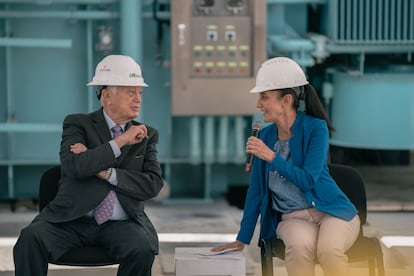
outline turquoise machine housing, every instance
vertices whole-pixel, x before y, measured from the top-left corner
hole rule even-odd
[[[36,199],[40,175],[47,168],[59,163],[59,146],[62,120],[68,113],[91,112],[100,106],[92,89],[85,86],[93,75],[96,63],[106,55],[119,53],[130,55],[142,64],[144,79],[151,86],[144,90],[143,109],[138,119],[155,127],[160,131],[159,155],[164,171],[164,176],[171,189],[170,200],[195,200],[203,202],[224,194],[233,186],[247,186],[249,179],[244,170],[245,155],[244,144],[251,131],[251,122],[262,118],[254,109],[245,114],[233,111],[228,114],[174,114],[173,109],[172,35],[171,14],[175,0],[0,0],[0,200],[14,200],[24,198]],[[414,147],[414,64],[412,56],[414,49],[414,3],[410,0],[389,0],[367,1],[344,0],[267,0],[262,11],[266,34],[257,38],[266,46],[264,57],[289,56],[302,65],[319,93],[336,129],[331,138],[331,146],[344,149],[412,151]],[[253,0],[237,1],[217,0],[213,1],[193,0],[191,4],[235,5],[252,4]],[[234,88],[238,78],[233,77],[222,81],[228,82],[228,89]],[[214,95],[216,101],[220,104],[220,96]],[[182,63],[184,71],[190,65]],[[190,5],[178,8],[192,9]],[[239,93],[247,93],[248,87]]]

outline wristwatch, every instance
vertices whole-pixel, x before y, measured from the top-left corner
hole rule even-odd
[[[109,168],[105,171],[105,178],[108,180],[110,177],[112,172],[112,168],[111,167]]]

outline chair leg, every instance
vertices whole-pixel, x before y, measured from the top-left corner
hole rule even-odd
[[[385,270],[383,258],[383,254],[380,242],[378,240],[377,245],[376,263],[377,267],[379,276],[385,276]]]
[[[376,265],[376,260],[373,258],[369,258],[368,260],[369,276],[375,276],[376,274],[376,268],[375,263]]]
[[[262,276],[273,276],[273,259],[271,246],[264,240],[262,240],[261,245],[261,258],[262,272]]]
[[[375,258],[370,258],[369,261],[369,274],[370,276],[374,276],[376,275],[376,271],[378,271],[378,276],[385,276],[385,270],[384,265],[382,248],[380,243],[376,238],[375,240],[376,245],[375,252],[376,250]]]

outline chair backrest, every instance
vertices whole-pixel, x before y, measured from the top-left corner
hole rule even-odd
[[[67,252],[56,261],[52,262],[52,263],[60,265],[79,266],[100,266],[117,264],[117,261],[110,257],[106,251],[102,247],[90,245],[74,248]],[[58,190],[58,185],[61,174],[61,166],[55,166],[46,170],[41,176],[39,188],[39,210],[42,210],[49,202],[55,198]]]
[[[60,177],[61,173],[61,169],[60,166],[54,166],[45,171],[42,175],[40,180],[39,191],[39,210],[42,210],[50,201],[54,199],[57,193],[58,189],[58,184]]]
[[[344,165],[334,164],[330,164],[329,167],[330,173],[333,178],[342,191],[343,191],[358,210],[361,222],[361,226],[366,224],[367,211],[366,194],[365,185],[362,177],[359,172],[355,169],[351,167]]]

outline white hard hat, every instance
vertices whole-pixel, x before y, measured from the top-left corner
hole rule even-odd
[[[142,86],[146,87],[148,86],[144,81],[140,67],[131,57],[123,55],[109,55],[104,58],[96,67],[95,74],[91,82],[86,85],[89,86]]]
[[[258,93],[271,90],[290,88],[302,86],[308,84],[306,77],[303,70],[296,62],[289,58],[283,57],[278,57],[267,60],[263,63],[260,68],[257,74],[256,79],[256,85],[250,91],[250,93]]]

